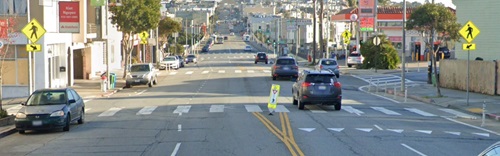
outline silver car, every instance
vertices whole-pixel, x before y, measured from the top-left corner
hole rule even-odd
[[[126,82],[126,87],[129,88],[133,85],[146,85],[146,84],[150,87],[152,87],[157,84],[157,75],[156,70],[152,63],[139,63],[137,64],[133,64],[130,69],[130,71],[127,75]]]
[[[351,52],[347,58],[347,63],[348,67],[352,67],[352,65],[359,65],[363,64],[364,57],[359,53],[353,52],[352,53]]]
[[[335,74],[338,79],[340,74],[339,71],[339,66],[336,60],[332,58],[328,58],[330,59],[320,59],[318,63],[315,67],[315,69],[320,71],[321,70],[327,70],[331,71]]]

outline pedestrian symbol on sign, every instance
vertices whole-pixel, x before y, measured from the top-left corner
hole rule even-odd
[[[466,25],[468,26],[467,30],[468,34],[467,33],[467,37],[468,39],[470,35],[471,39],[473,39],[472,33],[473,31],[473,28],[469,25],[471,24]]]
[[[269,115],[272,115],[272,112],[276,109],[277,105],[277,99],[279,95],[280,87],[281,86],[277,84],[273,84],[271,88],[270,97],[270,99],[268,103],[268,106],[270,113]]]

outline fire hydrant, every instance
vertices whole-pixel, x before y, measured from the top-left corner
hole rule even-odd
[[[103,92],[107,92],[107,79],[106,74],[102,74],[104,75],[101,75],[101,89]]]
[[[312,60],[311,55],[308,55],[308,62],[311,62]]]

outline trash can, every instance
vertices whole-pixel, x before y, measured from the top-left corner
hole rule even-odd
[[[114,73],[110,73],[110,89],[114,89],[116,84],[116,74]]]

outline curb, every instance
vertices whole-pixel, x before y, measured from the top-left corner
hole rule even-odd
[[[17,132],[17,131],[14,125],[10,125],[8,129],[1,131],[0,132],[0,138],[2,138],[14,133]]]
[[[112,91],[113,92],[105,93],[101,94],[101,97],[108,97],[124,89],[126,87],[124,86],[122,87],[117,89]]]

